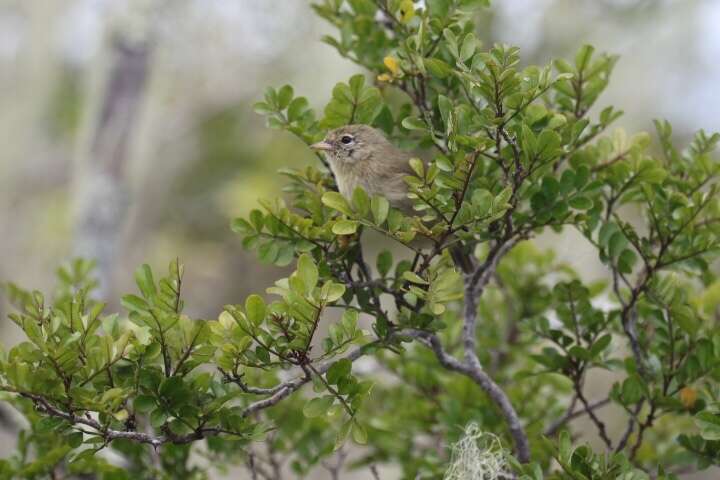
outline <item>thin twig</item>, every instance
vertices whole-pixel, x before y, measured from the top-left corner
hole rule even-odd
[[[642,407],[644,402],[640,401],[636,406],[632,416],[628,420],[628,424],[624,433],[615,449],[615,452],[619,452],[623,450],[626,446],[630,437],[633,433],[636,422],[637,415],[638,415]]]
[[[577,397],[583,405],[583,408],[597,428],[600,437],[606,445],[608,449],[612,449],[612,441],[609,437],[604,423],[595,413],[593,409],[585,397],[582,391],[582,384],[578,379],[573,382]]]
[[[606,405],[611,402],[610,398],[607,398],[590,403],[588,409],[584,408],[576,410],[574,408],[577,402],[577,395],[575,395],[565,415],[564,415],[554,422],[545,430],[544,434],[547,436],[554,436],[563,426],[571,421],[588,413],[588,411],[593,411]]]

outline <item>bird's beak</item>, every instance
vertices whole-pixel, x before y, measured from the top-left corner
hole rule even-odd
[[[327,151],[332,150],[332,146],[330,143],[323,141],[310,145],[310,148],[321,151]]]

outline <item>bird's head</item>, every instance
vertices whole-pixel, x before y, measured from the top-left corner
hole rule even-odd
[[[383,154],[383,150],[394,148],[381,131],[366,125],[357,124],[345,126],[329,131],[323,141],[310,145],[313,149],[324,152],[330,161],[342,163],[356,163],[365,161],[374,156]]]

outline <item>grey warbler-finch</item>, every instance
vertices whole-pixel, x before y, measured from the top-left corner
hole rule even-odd
[[[408,186],[403,177],[414,174],[409,162],[412,157],[410,153],[401,150],[391,143],[381,131],[366,125],[355,124],[345,126],[329,131],[323,141],[313,144],[311,148],[323,152],[335,177],[340,193],[349,200],[357,187],[361,187],[370,195],[377,195],[385,197],[392,207],[400,210],[407,215],[414,215],[412,200],[407,196]],[[456,245],[451,250],[451,255],[458,266],[466,273],[470,267],[467,259]]]
[[[361,187],[370,195],[384,196],[392,206],[412,216],[412,202],[407,196],[408,189],[403,177],[414,174],[409,164],[411,155],[391,144],[382,132],[366,125],[356,125],[344,126],[328,132],[324,140],[310,146],[312,148],[323,152],[335,177],[340,193],[350,200],[356,187]]]

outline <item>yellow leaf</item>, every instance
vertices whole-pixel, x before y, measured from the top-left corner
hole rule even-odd
[[[382,82],[391,82],[392,80],[392,76],[386,73],[384,73],[377,76],[377,81]]]
[[[694,388],[690,387],[685,387],[680,390],[680,397],[681,401],[686,408],[689,409],[693,408],[696,402],[697,398],[697,392]]]
[[[393,76],[397,76],[400,74],[400,70],[399,65],[397,59],[391,56],[386,56],[383,61],[384,64],[392,74]]]
[[[129,416],[127,409],[123,409],[116,412],[112,415],[119,421],[125,421]]]

